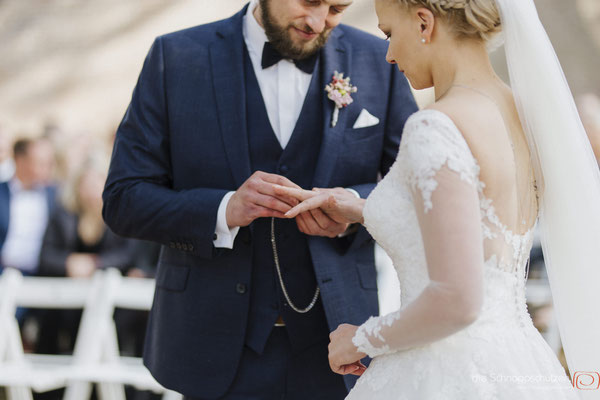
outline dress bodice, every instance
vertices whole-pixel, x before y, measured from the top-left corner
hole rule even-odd
[[[418,296],[429,281],[424,248],[413,197],[415,189],[420,191],[426,212],[432,209],[431,197],[438,184],[434,175],[444,166],[460,175],[463,180],[476,185],[479,196],[481,218],[482,244],[485,250],[484,272],[486,291],[484,313],[486,308],[505,308],[515,306],[521,313],[525,305],[524,295],[526,270],[533,239],[533,228],[521,235],[513,233],[500,221],[491,199],[487,198],[484,193],[485,184],[479,180],[479,167],[462,135],[448,116],[435,110],[423,110],[413,115],[407,122],[397,159],[388,173],[367,199],[364,210],[365,225],[375,239],[393,260],[401,286],[402,304],[407,304]],[[507,296],[514,296],[518,301],[507,302]]]
[[[525,295],[526,269],[533,238],[533,227],[523,234],[513,233],[500,221],[492,200],[485,195],[485,183],[480,180],[480,168],[461,132],[446,114],[433,110],[422,110],[407,119],[397,159],[390,170],[367,199],[363,212],[365,225],[375,239],[391,257],[399,279],[401,291],[401,309],[387,315],[372,317],[358,328],[353,340],[359,350],[375,358],[347,399],[354,400],[395,399],[399,400],[420,399],[534,399],[540,396],[550,399],[574,399],[575,395],[560,364],[533,324],[527,310]],[[470,225],[476,226],[479,214],[479,234],[464,237],[480,247],[483,288],[480,310],[474,322],[448,335],[441,335],[426,344],[408,345],[397,336],[409,336],[418,329],[425,334],[437,329],[438,319],[442,323],[444,312],[422,318],[431,322],[408,327],[402,315],[431,285],[427,255],[437,251],[437,243],[428,242],[418,219],[432,211],[444,215],[459,213],[457,199],[448,200],[445,196],[452,196],[452,186],[462,184],[470,189],[473,208],[469,216]],[[537,387],[529,378],[557,380]],[[450,234],[461,235],[462,222],[458,222]],[[510,379],[526,380],[521,384],[511,384]]]

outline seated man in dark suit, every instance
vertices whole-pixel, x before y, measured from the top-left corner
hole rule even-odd
[[[55,201],[56,188],[48,184],[54,165],[54,151],[50,142],[45,139],[20,139],[14,145],[15,175],[7,182],[0,183],[0,274],[3,268],[17,268],[25,275],[34,275],[38,272],[40,252],[43,238]],[[24,310],[18,310],[18,319],[22,321]]]

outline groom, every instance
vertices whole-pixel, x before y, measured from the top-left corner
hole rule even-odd
[[[338,224],[319,212],[303,214],[295,220],[276,219],[290,208],[291,200],[274,196],[271,183],[305,187],[344,187],[365,199],[395,159],[404,122],[417,109],[404,76],[385,62],[386,42],[338,23],[350,0],[255,0],[232,18],[156,38],[146,59],[128,109],[119,128],[104,194],[104,219],[117,234],[158,242],[163,245],[156,278],[156,290],[145,344],[145,364],[160,383],[193,399],[343,399],[355,377],[335,375],[329,368],[327,355],[328,333],[342,323],[360,324],[378,311],[373,241],[365,229]],[[328,99],[325,89],[336,71],[343,72],[359,90],[351,95],[354,102],[339,111],[337,123],[333,124],[334,102]]]

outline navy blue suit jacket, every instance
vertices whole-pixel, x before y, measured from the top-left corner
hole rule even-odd
[[[118,130],[104,196],[104,221],[119,235],[154,241],[163,244],[157,272],[157,287],[146,340],[145,363],[160,383],[189,396],[213,399],[223,395],[233,380],[243,347],[249,307],[249,294],[239,288],[249,284],[252,265],[251,229],[242,228],[232,250],[216,249],[213,244],[218,208],[224,194],[239,187],[251,174],[245,114],[242,19],[245,9],[229,19],[169,34],[156,39],[146,59],[129,107]],[[405,78],[394,66],[385,63],[386,46],[385,41],[344,25],[334,29],[321,54],[323,81],[329,82],[335,70],[345,73],[358,88],[352,104],[340,112],[336,127],[329,126],[334,104],[325,99],[321,149],[306,149],[319,154],[313,187],[353,187],[364,199],[395,160],[404,122],[417,109]],[[362,226],[347,246],[339,246],[339,239],[309,237],[309,246],[329,326],[333,330],[341,323],[359,324],[378,311],[372,239]],[[379,125],[353,130],[353,125],[363,107],[381,120]]]

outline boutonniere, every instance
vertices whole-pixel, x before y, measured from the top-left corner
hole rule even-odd
[[[337,123],[339,114],[339,110],[347,106],[353,102],[351,94],[357,92],[357,87],[351,85],[349,77],[344,78],[344,74],[335,70],[332,82],[325,87],[325,90],[328,94],[328,98],[334,102],[335,106],[332,118],[331,126],[335,127]]]

